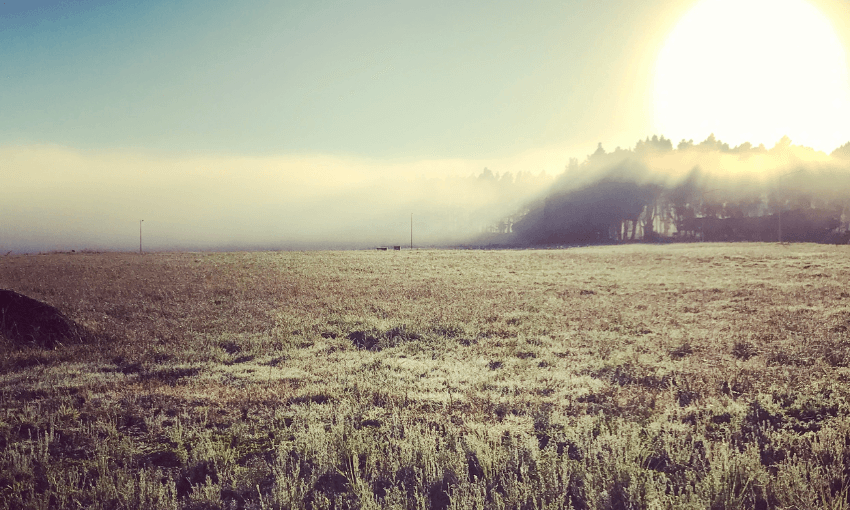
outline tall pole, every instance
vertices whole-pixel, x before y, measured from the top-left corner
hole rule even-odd
[[[413,247],[413,213],[411,213],[411,217],[410,234],[410,248],[412,251]]]
[[[142,222],[145,220],[140,220],[139,223],[140,223],[139,234],[139,251],[141,255],[142,253]]]

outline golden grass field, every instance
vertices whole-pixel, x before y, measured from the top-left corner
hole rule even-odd
[[[0,285],[55,306],[92,333],[90,342],[45,350],[3,339],[0,369],[0,505],[7,508],[128,508],[437,509],[850,508],[850,246],[735,244],[610,245],[558,250],[108,254],[90,253],[0,257]]]

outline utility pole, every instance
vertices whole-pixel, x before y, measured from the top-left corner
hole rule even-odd
[[[145,220],[139,220],[140,227],[139,230],[139,250],[140,256],[142,253],[142,222]]]
[[[410,248],[412,251],[413,247],[413,213],[411,213],[411,217],[410,234]]]

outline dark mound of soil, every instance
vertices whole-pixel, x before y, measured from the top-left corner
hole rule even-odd
[[[54,348],[64,343],[79,343],[88,339],[90,335],[86,330],[67,317],[55,307],[20,294],[13,291],[0,289],[0,334],[15,345],[20,347],[31,346],[46,348]]]

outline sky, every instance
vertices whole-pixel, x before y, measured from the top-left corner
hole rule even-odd
[[[150,249],[205,249],[251,247],[357,246],[377,243],[400,244],[409,234],[409,214],[422,221],[449,208],[467,224],[483,224],[511,211],[488,207],[488,199],[515,205],[536,193],[562,171],[571,157],[583,159],[601,142],[608,148],[633,146],[636,140],[658,133],[673,139],[710,134],[659,133],[653,94],[658,57],[678,22],[698,3],[690,0],[501,2],[324,1],[81,1],[5,0],[0,11],[0,252],[84,249],[134,250],[139,219],[144,219]],[[833,27],[839,44],[850,48],[850,1],[820,0],[812,3]],[[536,175],[506,200],[503,191],[466,185],[486,168],[499,175]],[[439,238],[436,225],[425,241]],[[770,146],[776,140],[749,140]]]

